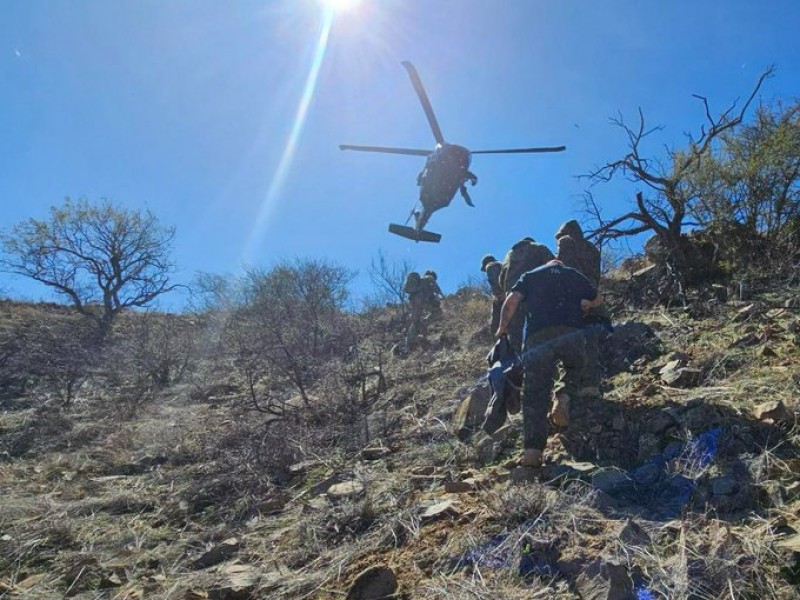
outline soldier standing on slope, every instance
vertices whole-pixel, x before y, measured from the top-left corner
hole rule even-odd
[[[570,220],[562,225],[555,236],[557,241],[557,258],[567,266],[575,269],[582,274],[597,288],[601,278],[601,253],[592,243],[585,239],[581,228],[576,220]],[[599,396],[601,377],[600,354],[600,345],[603,329],[602,322],[609,322],[608,312],[605,306],[599,306],[591,309],[585,316],[586,360],[582,375],[579,396]]]
[[[502,268],[502,264],[492,255],[487,255],[483,257],[481,265],[481,271],[485,272],[492,294],[492,309],[490,327],[492,334],[496,331],[499,324],[501,308],[506,296],[500,285],[500,275]]]

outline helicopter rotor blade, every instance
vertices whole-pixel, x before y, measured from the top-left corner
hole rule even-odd
[[[546,153],[561,152],[566,150],[566,146],[559,146],[557,147],[539,147],[533,148],[511,149],[489,150],[470,151],[470,154],[490,154],[513,153]]]
[[[436,141],[439,144],[444,144],[445,142],[443,135],[436,118],[432,107],[421,80],[415,68],[411,62],[404,60],[401,64],[406,68],[414,88],[418,96],[423,108]]]
[[[340,150],[350,150],[381,153],[398,154],[420,156],[427,156],[433,153],[429,150],[408,149],[404,148],[368,146],[350,145],[340,145]]]

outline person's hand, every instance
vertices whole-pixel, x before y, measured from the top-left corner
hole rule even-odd
[[[502,338],[506,333],[506,328],[502,326],[500,326],[495,333],[495,338],[498,339]]]

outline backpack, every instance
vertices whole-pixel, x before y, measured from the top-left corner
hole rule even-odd
[[[407,294],[414,294],[420,291],[422,284],[420,275],[416,272],[411,272],[407,274],[403,288],[403,291]]]
[[[514,245],[505,257],[502,269],[501,282],[504,291],[509,291],[524,273],[543,265],[554,258],[553,254],[546,246],[527,240],[522,240]]]

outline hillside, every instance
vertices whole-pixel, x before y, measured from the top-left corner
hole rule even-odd
[[[432,327],[428,348],[405,355],[389,351],[403,336],[402,322],[390,311],[378,311],[364,318],[386,326],[370,343],[379,348],[379,370],[361,374],[361,403],[351,406],[321,379],[306,398],[288,402],[316,415],[293,420],[290,412],[276,425],[249,405],[247,385],[224,361],[212,364],[208,354],[199,353],[184,375],[136,404],[115,401],[105,380],[89,377],[80,385],[70,406],[62,407],[34,383],[23,390],[5,390],[0,417],[0,598],[112,599],[377,598],[387,592],[406,599],[493,598],[800,598],[800,316],[792,289],[765,290],[748,302],[708,302],[684,308],[616,312],[617,338],[604,353],[610,373],[603,398],[573,402],[570,427],[551,434],[543,469],[516,468],[509,462],[520,446],[520,414],[492,438],[471,429],[471,417],[486,399],[485,356],[491,342],[485,327],[490,301],[477,290],[466,289],[445,299],[443,320]],[[5,303],[2,323],[35,316],[40,307]],[[632,330],[645,337],[624,338]]]

